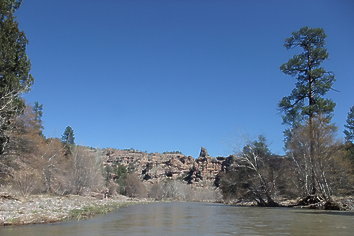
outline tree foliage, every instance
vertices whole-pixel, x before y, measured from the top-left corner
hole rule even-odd
[[[267,157],[271,155],[271,152],[267,144],[267,140],[266,140],[265,136],[261,135],[259,137],[258,135],[258,140],[256,140],[247,145],[243,147],[243,153],[245,154],[249,154],[253,152],[258,156],[260,156]]]
[[[281,71],[290,76],[295,77],[296,81],[296,85],[289,96],[283,97],[279,104],[279,108],[284,112],[283,122],[290,125],[295,126],[305,120],[311,120],[315,115],[327,116],[330,120],[335,104],[335,103],[329,99],[322,98],[332,87],[335,80],[335,78],[333,74],[322,67],[322,63],[328,58],[328,53],[325,47],[325,41],[326,35],[323,29],[319,28],[302,27],[298,32],[293,32],[291,37],[287,38],[284,45],[287,49],[298,48],[302,48],[302,53],[295,55],[286,63],[280,67]]]
[[[6,145],[9,140],[8,136],[11,131],[11,129],[14,118],[24,110],[25,106],[24,102],[20,95],[29,90],[33,82],[33,78],[30,72],[31,65],[26,52],[26,48],[28,41],[23,31],[20,30],[14,14],[21,4],[21,0],[2,0],[0,3],[0,154],[4,152]]]
[[[74,133],[73,129],[69,126],[67,126],[62,136],[62,139],[61,139],[64,144],[69,145],[74,145],[75,143]]]
[[[43,112],[43,104],[38,103],[40,102],[35,102],[33,107],[33,111],[35,115],[35,119],[38,124],[39,132],[40,135],[43,136],[43,124],[42,120]]]
[[[113,168],[114,180],[119,186],[119,193],[122,194],[126,194],[126,184],[127,186],[126,180],[128,175],[128,171],[126,167],[122,165],[118,165]]]
[[[350,142],[353,143],[354,141],[354,107],[353,105],[350,109],[350,111],[348,113],[345,127],[346,129],[344,130],[345,138],[346,142]]]
[[[43,108],[43,104],[38,103],[40,102],[35,102],[33,107],[33,111],[35,114],[35,119],[40,123],[42,123]]]

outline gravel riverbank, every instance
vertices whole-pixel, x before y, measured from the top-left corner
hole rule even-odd
[[[113,210],[126,205],[149,202],[147,200],[133,199],[122,196],[118,196],[114,198],[103,199],[99,199],[89,196],[80,196],[76,195],[60,196],[38,195],[33,195],[26,197],[16,197],[6,193],[0,193],[0,225],[18,225],[29,224],[48,223],[76,219],[80,219],[87,218],[94,215],[106,213]]]

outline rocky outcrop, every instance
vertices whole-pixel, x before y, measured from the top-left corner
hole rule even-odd
[[[209,156],[206,148],[202,147],[201,148],[201,152],[200,150],[199,158],[204,158]]]
[[[209,156],[206,149],[202,147],[201,149],[200,156],[196,159],[190,156],[186,156],[180,153],[149,153],[132,150],[104,149],[103,152],[105,165],[112,166],[116,166],[121,165],[126,167],[129,171],[133,171],[139,175],[142,181],[153,184],[167,178],[171,179],[184,181],[189,184],[193,184],[199,187],[214,185],[216,177],[220,172],[225,170],[228,165],[228,158],[222,157],[214,158]]]

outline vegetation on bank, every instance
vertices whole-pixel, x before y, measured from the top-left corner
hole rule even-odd
[[[115,210],[119,208],[131,205],[148,203],[149,202],[141,202],[137,201],[133,202],[131,201],[127,201],[125,202],[114,202],[103,205],[93,205],[84,207],[80,209],[75,209],[71,210],[66,218],[66,220],[80,220],[90,218],[97,215],[106,214]]]
[[[18,196],[6,194],[0,192],[0,204],[1,208],[0,215],[0,225],[17,225],[30,224],[49,223],[61,221],[76,220],[85,219],[100,214],[105,214],[122,207],[134,204],[143,204],[151,202],[144,199],[130,199],[123,196],[118,196],[114,198],[104,199],[98,199],[97,197],[73,195],[63,196],[37,195],[32,195],[25,198]]]
[[[276,206],[280,205],[275,201],[275,197],[301,197],[299,204],[317,204],[323,202],[330,204],[333,200],[332,195],[353,195],[354,171],[353,138],[354,125],[353,120],[353,107],[349,112],[345,128],[346,144],[335,139],[337,127],[331,121],[335,105],[334,101],[324,97],[327,92],[333,89],[333,84],[335,80],[334,74],[324,69],[321,64],[328,58],[328,53],[325,47],[325,40],[326,36],[323,29],[304,27],[293,33],[291,37],[287,38],[284,45],[287,49],[297,48],[301,50],[299,54],[294,55],[287,63],[283,64],[280,68],[284,73],[296,79],[295,87],[289,96],[283,97],[279,104],[279,108],[283,113],[283,122],[288,128],[284,131],[286,156],[282,158],[271,153],[267,146],[265,137],[260,136],[259,139],[246,145],[233,161],[233,167],[221,177],[221,188],[226,199],[235,197],[254,200],[259,206]]]
[[[331,121],[335,105],[334,101],[326,98],[326,93],[334,89],[335,75],[322,67],[323,63],[328,57],[325,41],[326,36],[323,29],[303,27],[284,41],[287,49],[297,48],[301,51],[279,68],[286,74],[296,78],[295,86],[291,93],[280,101],[279,108],[283,115],[283,122],[287,127],[284,132],[286,153],[285,157],[275,155],[269,150],[265,137],[261,136],[257,140],[249,142],[242,151],[228,159],[230,165],[219,175],[215,184],[221,190],[225,201],[232,199],[251,200],[262,206],[279,206],[278,198],[295,198],[300,197],[303,204],[315,204],[333,201],[333,195],[352,195],[354,179],[354,106],[350,109],[345,127],[345,143],[336,139],[336,127]],[[38,102],[31,106],[20,96],[29,90],[34,80],[30,73],[31,64],[26,52],[27,40],[25,34],[19,28],[14,14],[21,4],[20,0],[0,1],[0,177],[0,185],[10,186],[24,196],[35,194],[50,194],[56,196],[65,196],[71,194],[81,195],[95,193],[103,198],[122,194],[132,197],[151,197],[157,199],[206,200],[213,197],[219,198],[218,191],[207,189],[196,189],[181,180],[165,180],[147,188],[132,166],[125,167],[118,164],[112,167],[104,165],[96,150],[75,145],[74,129],[68,125],[61,139],[44,137],[42,124],[43,106]],[[72,212],[72,216],[83,217],[99,210],[91,207]],[[177,151],[165,153],[180,153]]]

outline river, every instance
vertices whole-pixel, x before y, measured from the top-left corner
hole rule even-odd
[[[98,216],[88,220],[50,224],[21,226],[16,226],[0,227],[0,236],[18,236],[20,235],[29,236],[92,236],[141,235],[251,235],[354,235],[354,212],[344,212],[279,208],[236,207],[219,204],[195,203],[154,203],[142,205],[134,205],[121,208],[109,214]]]

